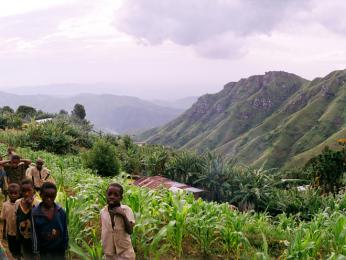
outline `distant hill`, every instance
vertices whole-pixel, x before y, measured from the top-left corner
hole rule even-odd
[[[193,97],[188,97],[180,99],[174,100],[151,100],[151,102],[157,105],[174,108],[179,109],[187,110],[189,108],[198,100],[198,97],[197,97],[191,96]]]
[[[199,151],[211,150],[236,158],[241,162],[248,165],[271,167],[280,167],[301,166],[312,156],[317,154],[327,145],[336,147],[336,138],[346,137],[346,70],[333,72],[323,78],[317,78],[311,82],[296,75],[284,72],[268,72],[264,75],[258,75],[226,84],[223,90],[215,94],[204,95],[188,110],[176,119],[162,127],[150,130],[139,136],[143,140],[153,143],[158,143],[179,148],[195,149]]]
[[[69,97],[42,95],[18,95],[0,92],[0,106],[9,105],[15,109],[20,105],[29,105],[47,112],[53,112],[58,113],[60,109],[64,109],[69,112],[73,109],[73,106],[77,103],[83,104],[87,113],[87,119],[91,121],[95,128],[105,130],[109,132],[120,133],[131,133],[162,125],[175,118],[185,110],[161,106],[134,97],[110,95],[110,94],[97,95],[93,94],[81,94]]]

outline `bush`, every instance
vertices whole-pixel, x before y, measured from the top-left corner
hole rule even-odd
[[[30,147],[35,150],[44,150],[55,153],[60,154],[64,154],[76,151],[74,147],[75,138],[68,133],[72,131],[70,126],[66,123],[54,121],[50,121],[43,124],[37,125],[34,123],[30,124],[24,133],[26,141],[24,145]]]
[[[0,114],[0,129],[7,129],[5,128],[14,129],[20,129],[22,125],[22,119],[18,116],[13,114],[5,113],[4,114]]]
[[[334,151],[326,147],[321,154],[317,156],[312,158],[306,165],[306,169],[311,171],[313,179],[314,185],[321,188],[324,193],[328,193],[330,192],[334,193],[334,194],[338,192],[342,185],[343,174],[346,169],[345,157],[343,151]]]
[[[89,168],[96,171],[98,175],[105,176],[111,176],[118,175],[120,171],[119,162],[116,156],[116,150],[115,146],[107,143],[103,140],[99,138],[94,144],[91,150],[82,155],[84,165]]]

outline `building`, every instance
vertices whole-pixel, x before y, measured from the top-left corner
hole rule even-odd
[[[175,193],[180,191],[184,191],[188,193],[193,194],[195,198],[199,198],[204,191],[204,190],[190,186],[186,184],[180,183],[161,176],[144,176],[134,181],[133,184],[139,187],[145,187],[151,189],[157,189],[163,187]]]

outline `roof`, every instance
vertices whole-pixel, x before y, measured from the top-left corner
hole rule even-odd
[[[135,181],[133,184],[140,187],[146,187],[150,189],[156,189],[162,187],[164,187],[174,192],[176,192],[180,190],[184,190],[188,192],[189,193],[199,193],[205,191],[203,190],[198,188],[192,187],[186,184],[180,183],[161,176],[152,176],[148,177],[142,177]]]
[[[42,123],[53,120],[53,118],[46,118],[42,119],[36,120],[36,123]]]

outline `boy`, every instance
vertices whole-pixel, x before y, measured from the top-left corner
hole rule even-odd
[[[15,204],[16,200],[20,198],[20,186],[15,183],[11,183],[8,188],[8,192],[9,200],[3,203],[1,214],[1,218],[3,221],[3,237],[4,241],[7,238],[9,249],[14,259],[20,259],[20,247],[16,239],[16,208]]]
[[[13,155],[12,155],[10,160],[4,160],[0,161],[0,166],[3,166],[7,176],[7,180],[8,184],[12,183],[16,183],[20,184],[21,182],[25,177],[25,173],[27,169],[31,163],[31,160],[25,159],[21,159],[19,155],[15,154]]]
[[[112,183],[109,186],[106,192],[106,197],[108,205],[103,208],[100,213],[101,217],[101,237],[104,254],[106,260],[115,260],[119,259],[126,260],[135,260],[135,253],[132,246],[130,234],[132,233],[135,222],[133,213],[130,207],[120,204],[123,197],[123,188],[120,184]]]
[[[52,260],[65,259],[65,255],[68,245],[68,238],[67,219],[65,211],[59,205],[54,202],[57,194],[57,188],[54,183],[46,182],[42,184],[40,195],[43,201],[32,211],[33,225],[33,247],[34,253],[40,256],[40,260],[45,260],[47,259]]]
[[[44,166],[44,162],[43,159],[39,158],[36,161],[36,165],[34,166],[30,166],[26,171],[26,177],[32,179],[36,191],[39,191],[44,182],[48,182],[55,183],[55,181],[52,177],[49,170]]]
[[[32,219],[31,213],[33,208],[39,203],[34,197],[34,189],[32,181],[29,179],[24,179],[21,183],[21,192],[22,198],[15,202],[16,206],[16,222],[17,236],[17,240],[23,252],[24,259],[33,259],[34,255],[32,252],[32,242],[31,238],[32,232],[32,223],[31,219]]]

